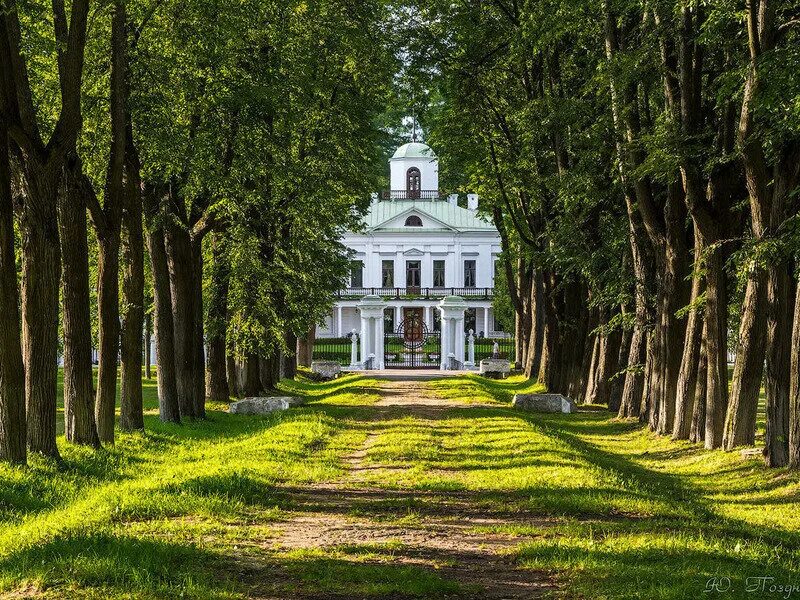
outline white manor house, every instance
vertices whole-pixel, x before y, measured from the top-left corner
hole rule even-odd
[[[494,283],[501,245],[499,234],[493,224],[478,215],[478,194],[466,194],[466,208],[459,206],[459,194],[444,195],[439,191],[438,158],[427,144],[414,141],[400,146],[389,161],[391,190],[374,195],[361,232],[347,232],[342,241],[353,253],[349,287],[342,290],[330,316],[317,332],[317,338],[345,338],[355,332],[360,339],[360,359],[364,364],[373,355],[372,369],[402,366],[444,368],[448,353],[468,363],[464,339],[471,329],[477,340],[507,337],[501,324],[495,321],[492,305]],[[447,304],[452,304],[457,318],[448,324]]]

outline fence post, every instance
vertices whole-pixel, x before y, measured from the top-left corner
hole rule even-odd
[[[358,366],[358,335],[357,330],[353,329],[351,333],[351,362],[350,366],[354,368]]]

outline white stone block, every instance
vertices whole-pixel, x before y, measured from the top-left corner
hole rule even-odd
[[[229,405],[229,413],[236,414],[249,414],[264,415],[276,411],[286,410],[294,406],[299,406],[303,402],[296,397],[284,396],[277,396],[275,397],[249,397],[239,401],[234,402]]]
[[[338,362],[332,361],[313,361],[311,367],[311,372],[326,380],[334,379],[341,373],[341,366]]]
[[[570,413],[575,412],[575,405],[570,399],[560,394],[516,394],[513,399],[512,406],[517,409],[535,412],[558,413]]]
[[[510,362],[506,359],[498,359],[489,358],[480,360],[479,369],[480,374],[486,374],[491,373],[505,375],[510,373]]]

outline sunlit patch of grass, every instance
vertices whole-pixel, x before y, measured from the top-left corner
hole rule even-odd
[[[307,549],[291,551],[282,557],[282,568],[303,583],[304,592],[328,593],[340,595],[346,589],[345,597],[387,597],[446,598],[462,592],[462,587],[455,582],[443,578],[430,569],[401,563],[375,562],[378,558],[391,559],[395,553],[402,549],[403,545],[397,542],[382,544],[351,545],[321,549]]]
[[[531,381],[520,375],[513,375],[503,379],[492,379],[473,373],[468,373],[460,377],[435,379],[428,383],[428,388],[436,393],[439,397],[466,403],[483,402],[496,403],[510,403],[515,393],[538,393],[546,391],[544,386]]]

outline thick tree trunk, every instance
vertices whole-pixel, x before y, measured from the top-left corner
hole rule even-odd
[[[694,402],[692,410],[692,418],[689,437],[690,441],[696,443],[704,442],[705,434],[705,419],[706,407],[708,364],[708,358],[706,349],[707,337],[707,328],[704,320],[701,335],[701,344],[697,370],[696,382],[694,392]]]
[[[766,315],[765,306],[768,278],[765,270],[753,264],[750,269],[742,310],[732,383],[723,439],[723,446],[727,451],[741,445],[752,445],[755,439],[756,417],[765,356],[766,332]]]
[[[120,330],[119,311],[119,230],[105,238],[98,238],[98,370],[97,391],[95,405],[95,415],[99,437],[102,442],[114,443],[114,430]]]
[[[789,460],[789,411],[791,356],[791,330],[788,325],[792,320],[792,311],[794,304],[794,290],[790,267],[785,262],[771,267],[769,274],[767,308],[767,328],[768,348],[765,375],[766,407],[765,456],[767,467],[785,467]]]
[[[194,413],[197,418],[205,418],[206,414],[205,405],[206,396],[205,381],[205,354],[203,316],[203,292],[202,288],[203,270],[202,239],[192,241],[191,245],[192,253],[192,297],[193,307],[192,314],[194,322],[193,333],[193,345],[194,376],[193,381],[194,385],[193,396],[195,402]]]
[[[226,357],[226,376],[231,396],[241,398],[242,394],[241,386],[239,384],[239,370],[234,355],[229,352]]]
[[[29,450],[55,458],[60,458],[56,443],[56,418],[58,323],[58,302],[60,278],[60,252],[56,213],[52,211],[53,219],[34,223],[33,210],[28,210],[22,225],[23,274],[22,293],[23,352],[26,375],[27,438]],[[56,189],[52,189],[53,198],[46,198],[47,205],[56,206]]]
[[[212,252],[211,280],[209,294],[210,298],[206,325],[208,350],[207,371],[208,375],[207,388],[208,398],[213,401],[226,402],[230,399],[231,393],[227,373],[227,359],[226,336],[228,312],[227,308],[229,284],[229,266],[228,259],[221,234],[215,234],[211,240]]]
[[[800,468],[800,280],[796,286],[791,348],[790,398],[789,403],[789,466],[795,469]]]
[[[144,315],[144,265],[141,197],[138,186],[129,191],[127,209],[123,221],[125,232],[122,243],[123,269],[123,304],[121,330],[121,382],[120,427],[125,430],[135,430],[144,428],[142,389],[142,338]]]
[[[153,220],[156,215],[148,216],[147,242],[153,276],[153,289],[156,353],[156,367],[157,373],[160,417],[162,421],[180,423],[180,418],[175,367],[174,332],[170,280],[163,228]]]
[[[145,376],[148,380],[152,378],[152,358],[151,354],[152,336],[152,316],[150,313],[146,313],[144,323],[144,350],[145,372]]]
[[[17,273],[14,247],[15,239],[13,217],[13,204],[8,140],[4,122],[0,119],[0,459],[16,464],[24,464],[26,460],[25,370],[23,365],[20,332]]]
[[[287,379],[294,379],[297,374],[297,366],[295,351],[297,344],[297,337],[292,330],[287,329],[284,335],[284,340],[289,352],[282,352],[281,355],[282,364],[281,373],[281,377]]]
[[[611,412],[618,413],[621,405],[623,387],[625,379],[623,372],[627,367],[627,361],[629,356],[632,337],[632,330],[626,329],[621,332],[621,342],[619,346],[614,368],[609,370],[610,383],[609,384],[609,400],[608,405]]]
[[[722,446],[725,418],[728,401],[727,361],[727,303],[726,284],[723,269],[722,249],[718,246],[709,251],[707,263],[706,314],[707,392],[705,423],[705,445],[708,450]],[[710,248],[711,244],[704,240],[704,247]]]
[[[306,335],[298,339],[297,350],[297,364],[300,366],[310,367],[312,362],[314,341],[315,340],[316,326],[312,326],[309,330]]]
[[[685,343],[682,356],[676,391],[676,410],[674,419],[672,435],[673,439],[689,439],[692,421],[693,409],[699,362],[699,356],[702,337],[703,319],[702,314],[697,308],[692,308],[689,313],[686,329]],[[694,256],[695,260],[690,301],[692,307],[698,302],[702,289],[702,282],[699,265],[702,249],[699,243],[699,237],[696,236]]]
[[[536,269],[531,280],[530,295],[531,329],[524,367],[525,376],[529,379],[537,376],[541,367],[543,348],[542,350],[544,331],[544,288],[541,269]]]
[[[94,416],[94,392],[93,387],[89,273],[89,258],[87,234],[86,200],[80,187],[80,181],[69,169],[65,169],[63,186],[59,201],[58,212],[63,268],[62,284],[63,310],[64,358],[63,378],[65,438],[69,441],[98,448],[100,444]]]
[[[247,397],[259,395],[262,389],[262,385],[260,375],[260,358],[255,354],[248,354],[245,360],[244,367],[244,375],[243,395]]]
[[[172,225],[166,233],[166,246],[168,258],[174,334],[174,355],[178,401],[182,418],[196,418],[196,403],[194,396],[196,390],[195,381],[195,338],[196,334],[194,312],[195,305],[192,269],[193,259],[191,245],[187,232],[178,225]]]
[[[601,351],[601,334],[594,335],[593,347],[590,362],[589,370],[587,378],[587,382],[584,395],[582,399],[583,403],[588,404],[592,403],[595,398],[598,373],[598,367],[599,355]]]

